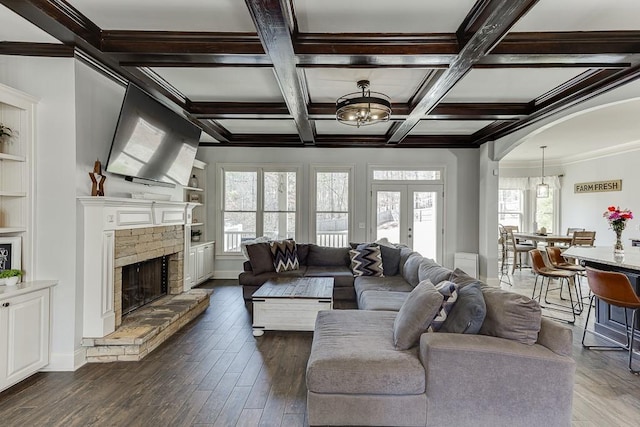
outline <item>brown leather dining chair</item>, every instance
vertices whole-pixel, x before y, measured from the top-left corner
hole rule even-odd
[[[542,251],[537,249],[529,250],[531,266],[535,275],[534,287],[532,294],[532,299],[536,299],[544,309],[545,308],[571,314],[571,319],[568,319],[560,317],[548,316],[571,324],[575,323],[576,315],[582,313],[581,304],[577,298],[577,293],[575,303],[573,295],[572,288],[574,283],[575,271],[557,269],[546,265]],[[563,285],[567,285],[570,305],[568,306],[559,303],[555,303],[548,301],[549,286],[552,279],[557,279],[560,287],[552,290],[560,289],[561,293]],[[542,294],[546,280],[546,289],[544,299],[547,306],[542,306]],[[536,291],[539,277],[541,279],[540,288],[536,298]]]
[[[578,301],[580,305],[580,311],[583,311],[582,303],[583,299],[581,285],[580,276],[585,273],[585,267],[575,263],[567,261],[562,255],[562,251],[559,247],[553,246],[547,246],[546,248],[547,256],[551,265],[555,268],[565,270],[572,271],[576,273],[574,277],[575,282],[574,283],[578,297]]]
[[[586,348],[600,350],[624,350],[629,352],[628,365],[629,370],[636,375],[640,374],[640,370],[634,370],[632,366],[633,356],[633,350],[635,327],[638,321],[638,313],[640,310],[640,298],[635,292],[627,276],[622,273],[617,272],[603,271],[586,267],[587,279],[592,295],[590,301],[582,339],[582,345]],[[588,332],[617,344],[612,346],[596,345],[585,345],[585,338],[587,331],[587,327],[593,303],[598,299],[612,306],[624,308],[626,344],[622,345],[612,339],[593,331]],[[631,323],[631,327],[629,327],[629,320],[627,314],[627,310],[632,310]]]

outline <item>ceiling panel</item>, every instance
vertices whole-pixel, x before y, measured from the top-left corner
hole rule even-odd
[[[352,92],[360,92],[355,82],[365,79],[371,81],[370,91],[381,92],[389,96],[394,103],[406,102],[411,98],[430,71],[425,69],[399,68],[366,69],[352,68],[340,69],[326,68],[307,68],[305,72],[311,102],[322,103],[334,103],[339,97]]]
[[[506,69],[473,69],[448,93],[443,101],[448,102],[528,102],[534,99],[587,70],[583,68],[542,68],[534,69],[508,68]]]
[[[249,120],[225,119],[216,121],[221,124],[221,125],[234,134],[297,134],[297,129],[293,120]]]
[[[454,33],[474,4],[476,0],[398,0],[390,4],[388,0],[353,0],[349,1],[339,0],[293,0],[300,33],[316,32],[339,33],[369,32],[390,33],[428,33],[441,32]]]
[[[28,42],[43,43],[60,43],[58,40],[7,8],[0,5],[0,21],[3,25],[0,25],[0,41]]]
[[[452,120],[447,121],[441,120],[422,120],[411,130],[410,135],[470,135],[494,122],[491,121]]]
[[[282,102],[283,98],[274,74],[271,68],[242,68],[232,67],[210,68],[188,68],[156,67],[152,69],[164,79],[185,95],[192,101],[231,102]]]
[[[617,0],[613,1],[593,0],[541,0],[512,28],[512,32],[568,31],[596,31],[619,30],[638,30],[638,20],[640,16],[640,0]]]
[[[251,17],[243,1],[231,0],[199,0],[177,1],[139,0],[111,0],[107,1],[85,0],[66,0],[101,28],[108,30],[165,30],[170,31],[255,32]]]
[[[335,120],[324,120],[320,121],[316,121],[316,130],[319,135],[385,135],[392,122],[387,122],[379,123],[367,126],[358,127],[346,125],[338,122]]]

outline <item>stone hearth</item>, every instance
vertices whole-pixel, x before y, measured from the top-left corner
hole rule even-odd
[[[175,333],[205,310],[209,305],[210,290],[200,289],[193,289],[181,294],[166,296],[131,313],[123,318],[123,322],[116,331],[102,338],[85,338],[82,343],[86,350],[87,362],[139,361]]]

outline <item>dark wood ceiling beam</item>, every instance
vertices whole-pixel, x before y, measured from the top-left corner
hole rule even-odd
[[[266,55],[244,55],[226,54],[222,55],[214,54],[146,54],[112,53],[111,56],[117,59],[121,66],[138,67],[198,67],[203,68],[212,67],[272,67],[271,59]]]
[[[414,34],[404,33],[400,34],[384,33],[355,33],[333,34],[305,33],[296,35],[294,42],[296,54],[301,55],[391,55],[456,55],[459,50],[455,36],[451,34]]]
[[[292,119],[285,103],[269,102],[189,102],[188,109],[197,118],[209,119]],[[533,111],[532,106],[528,103],[439,103],[425,119],[450,120],[506,120],[524,117]],[[335,120],[335,103],[310,103],[308,109],[310,117],[321,120]],[[405,103],[396,103],[391,105],[393,111],[392,120],[404,118],[410,111],[409,105]]]
[[[607,70],[589,70],[573,78],[537,98],[531,102],[534,111],[538,110],[557,103],[568,97],[585,89],[592,87],[602,81],[616,74],[618,70],[605,69]]]
[[[73,57],[75,50],[72,46],[68,46],[63,44],[53,43],[16,42],[4,41],[0,41],[0,54],[3,55],[29,56],[44,57]]]
[[[467,72],[471,69],[473,65],[493,48],[522,15],[538,1],[536,0],[494,0],[486,7],[492,10],[479,26],[452,63],[431,86],[422,99],[418,102],[407,119],[401,123],[390,137],[388,143],[395,144],[402,142],[414,126],[437,105],[440,101]],[[468,26],[476,26],[471,24],[467,23]]]
[[[199,121],[203,128],[204,133],[205,132],[221,143],[231,142],[229,141],[234,137],[229,131],[217,122],[213,120],[201,120]]]
[[[289,111],[296,124],[300,138],[304,144],[314,144],[315,129],[313,124],[310,120],[306,109],[307,99],[296,65],[297,60],[294,51],[289,20],[291,16],[286,0],[245,0],[247,6],[254,22],[257,32],[265,51],[272,61],[276,77]]]
[[[230,54],[239,55],[243,54],[264,55],[265,53],[259,38],[255,33],[224,33],[214,32],[142,31],[106,30],[102,31],[101,48],[104,52],[115,53],[169,54]]]

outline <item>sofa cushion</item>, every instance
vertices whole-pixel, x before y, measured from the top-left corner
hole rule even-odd
[[[479,282],[476,282],[458,289],[458,298],[439,331],[441,332],[458,333],[477,334],[481,327],[486,315],[486,307]]]
[[[325,247],[314,244],[309,244],[309,252],[307,258],[307,266],[349,266],[350,264],[349,248],[343,248]]]
[[[269,244],[264,242],[262,243],[257,243],[246,246],[253,273],[257,275],[267,272],[275,272],[272,255]]]
[[[298,256],[299,264],[302,265],[307,265],[307,259],[309,251],[309,244],[304,244],[296,243],[296,248]]]
[[[446,280],[437,284],[435,287],[443,296],[443,302],[438,312],[432,321],[428,329],[429,332],[435,332],[439,331],[442,325],[446,320],[449,313],[456,304],[458,296],[458,285],[450,281]]]
[[[423,262],[419,265],[418,276],[419,281],[429,280],[433,283],[440,283],[445,280],[450,280],[452,272],[452,270],[442,266],[433,260],[427,258],[423,258]]]
[[[459,289],[461,289],[472,284],[478,284],[479,287],[481,282],[477,279],[470,276],[462,270],[457,267],[451,274],[449,280],[459,285]]]
[[[409,292],[386,291],[376,290],[368,290],[363,292],[358,300],[358,308],[362,310],[376,310],[393,311],[398,312],[409,295]]]
[[[401,276],[386,276],[382,278],[367,276],[354,277],[354,286],[358,295],[367,290],[395,291],[410,292],[414,288],[406,282]]]
[[[419,253],[415,252],[408,257],[402,269],[401,273],[403,277],[410,285],[415,287],[419,282],[418,271],[420,264],[424,259]]]
[[[299,268],[299,264],[295,241],[291,240],[284,240],[282,241],[274,241],[270,242],[270,249],[273,259],[274,270],[278,273],[288,271],[296,270]]]
[[[490,286],[481,286],[482,291],[486,306],[486,316],[479,333],[485,335],[494,336],[513,340],[533,346],[536,342],[541,323],[541,308],[537,302],[525,296]]]
[[[351,267],[354,276],[369,276],[380,277],[384,276],[380,247],[376,245],[369,245],[363,244],[354,249],[350,250],[351,260]]]
[[[290,278],[304,277],[306,269],[306,267],[302,267],[297,270],[288,271],[280,273],[277,273],[274,271],[262,273],[258,275],[248,272],[244,272],[239,275],[239,284],[243,286],[260,286],[264,284],[267,280],[274,279],[282,277],[292,277]]]
[[[334,266],[330,267],[314,266],[308,266],[306,269],[305,276],[310,277],[334,277],[334,288],[339,287],[352,287],[354,284],[354,277],[350,268],[346,266]]]
[[[393,326],[396,313],[383,311],[351,310],[320,311],[317,317],[310,357],[307,365],[306,378],[307,388],[310,392],[328,394],[395,395],[417,395],[425,392],[425,371],[417,355],[417,348],[404,351],[395,351],[393,341]]]
[[[410,293],[400,309],[396,317],[393,328],[394,334],[394,345],[397,350],[406,350],[416,345],[422,333],[426,332],[432,321],[438,312],[444,299],[443,294],[438,291],[430,281],[423,281],[418,284]]]

